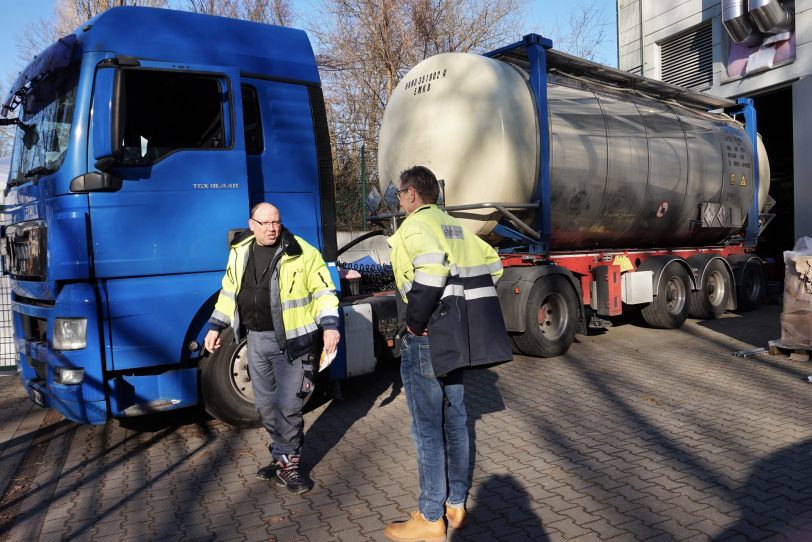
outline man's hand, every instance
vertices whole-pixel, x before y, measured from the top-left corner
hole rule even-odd
[[[323,335],[324,350],[328,355],[333,353],[336,349],[340,339],[340,333],[336,330],[324,330]]]
[[[428,330],[426,329],[419,333],[416,333],[407,325],[406,331],[411,334],[413,335],[420,336],[427,336],[428,334]]]
[[[207,334],[204,341],[204,345],[206,350],[211,353],[220,348],[221,344],[220,337],[220,332],[214,329],[210,329]]]

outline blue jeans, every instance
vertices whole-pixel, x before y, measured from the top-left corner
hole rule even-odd
[[[303,439],[303,413],[304,399],[296,395],[301,387],[303,372],[302,362],[298,359],[291,363],[281,351],[273,331],[249,331],[247,340],[249,368],[255,405],[259,413],[261,422],[271,437],[272,444],[269,448],[273,458],[279,458],[282,454],[295,455],[300,453]]]
[[[412,419],[411,431],[416,447],[420,489],[418,505],[420,512],[430,521],[436,521],[444,516],[444,502],[457,506],[464,506],[470,486],[468,475],[469,461],[469,440],[464,397],[463,370],[456,370],[441,378],[435,377],[431,362],[428,337],[404,335],[401,348],[401,373],[405,394]]]

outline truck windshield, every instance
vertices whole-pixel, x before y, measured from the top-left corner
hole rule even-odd
[[[9,176],[9,187],[16,186],[54,172],[61,166],[67,150],[75,102],[78,79],[78,65],[74,65],[33,83],[21,102],[18,113],[23,125],[17,127]]]

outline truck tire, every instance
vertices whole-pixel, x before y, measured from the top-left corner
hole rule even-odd
[[[673,329],[681,327],[688,315],[688,299],[691,292],[689,279],[685,269],[680,263],[672,262],[664,269],[659,282],[656,298],[640,311],[644,320],[649,327],[663,329]]]
[[[513,341],[523,355],[545,358],[555,357],[566,353],[574,339],[576,329],[578,300],[571,284],[561,275],[553,274],[540,277],[532,287],[525,310],[526,328],[524,333],[514,335]]]
[[[206,411],[212,416],[230,425],[238,427],[255,427],[259,425],[259,415],[253,403],[253,393],[248,372],[247,349],[245,338],[239,344],[234,341],[233,331],[229,326],[221,334],[221,347],[213,353],[203,359],[200,365],[201,373],[201,392]]]
[[[689,316],[693,318],[706,319],[715,319],[723,315],[732,294],[732,278],[725,264],[717,258],[710,261],[704,271],[704,280],[701,288],[690,295],[689,302]]]
[[[748,261],[745,265],[741,272],[741,277],[736,289],[737,295],[737,309],[743,311],[753,310],[759,308],[763,303],[766,297],[767,288],[766,281],[766,275],[760,262],[754,261]]]

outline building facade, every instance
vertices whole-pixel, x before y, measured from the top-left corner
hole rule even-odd
[[[812,0],[617,0],[619,68],[656,79],[727,98],[753,98],[758,114],[758,128],[770,158],[771,176],[770,195],[777,201],[771,212],[776,215],[764,234],[760,252],[779,258],[783,250],[791,250],[797,238],[812,235],[812,127]]]

